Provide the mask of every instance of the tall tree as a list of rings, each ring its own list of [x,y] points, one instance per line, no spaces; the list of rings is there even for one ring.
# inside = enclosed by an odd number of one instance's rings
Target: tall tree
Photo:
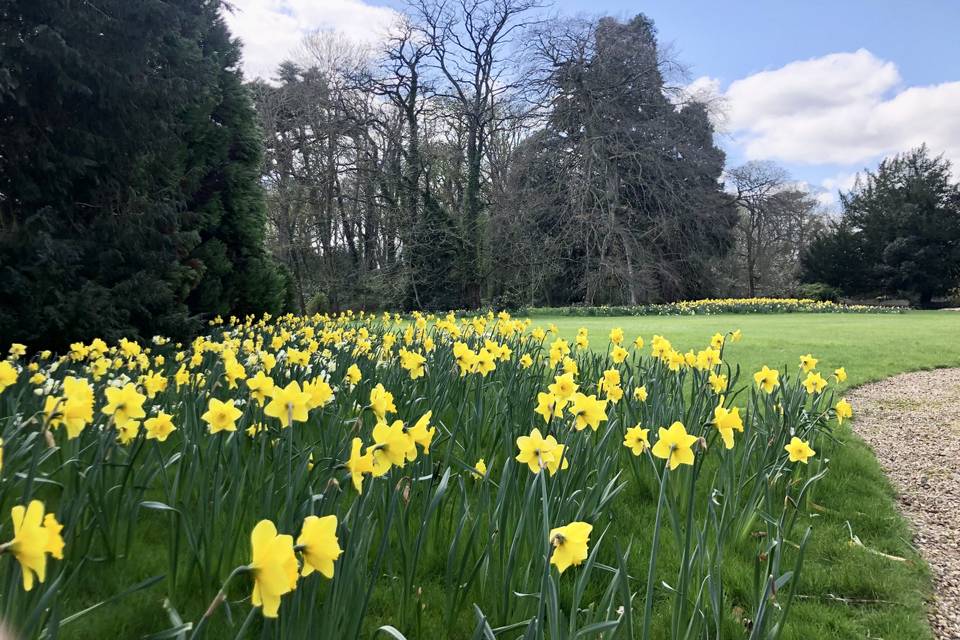
[[[780,295],[791,292],[797,283],[799,274],[799,258],[808,245],[823,228],[823,219],[816,200],[810,193],[791,182],[788,174],[784,169],[770,162],[750,162],[729,171],[726,177],[737,206],[739,218],[735,233],[735,248],[726,266],[731,269],[736,291],[753,297],[759,294]]]
[[[623,23],[607,17],[595,22],[571,21],[544,31],[539,40],[540,55],[548,71],[546,82],[552,104],[544,132],[528,139],[522,157],[536,160],[518,167],[530,174],[516,177],[523,191],[535,193],[533,200],[545,207],[537,226],[553,230],[555,242],[566,244],[561,258],[567,266],[558,283],[569,294],[556,302],[639,302],[701,295],[711,292],[706,274],[712,262],[727,250],[735,217],[730,198],[723,193],[719,182],[724,156],[713,144],[713,131],[703,105],[693,103],[679,107],[670,99],[664,77],[668,64],[659,51],[652,22],[642,15]]]
[[[960,186],[952,181],[950,162],[940,156],[933,157],[925,145],[882,161],[877,170],[861,175],[851,191],[841,196],[844,212],[837,233],[845,242],[827,236],[816,243],[805,257],[807,280],[819,279],[834,286],[845,286],[850,294],[882,293],[907,296],[922,306],[928,305],[935,296],[942,295],[960,284]],[[836,270],[826,269],[819,263],[838,264],[835,252],[850,252],[859,262],[854,272],[862,275],[854,281],[844,280]]]
[[[236,308],[251,311],[275,305],[266,291],[258,301],[251,284],[264,281],[257,267],[270,268],[256,233],[258,202],[256,166],[257,134],[249,125],[249,103],[238,85],[237,44],[230,41],[220,15],[220,2],[197,3],[185,0],[132,3],[116,0],[86,4],[42,0],[26,3],[4,3],[0,9],[0,57],[5,61],[0,77],[0,334],[11,339],[60,346],[68,339],[157,333],[184,335],[198,327],[203,314],[225,312],[242,299],[248,304]],[[223,246],[213,251],[214,237]]]
[[[452,126],[463,126],[463,196],[459,205],[462,252],[461,268],[466,304],[471,307],[480,306],[485,284],[484,246],[486,202],[482,193],[483,165],[488,156],[489,143],[498,123],[498,105],[516,90],[523,78],[510,72],[516,67],[521,50],[516,37],[528,24],[529,14],[539,4],[534,0],[468,0],[452,3],[436,0],[416,0],[412,5],[420,34],[429,44],[430,59],[444,81],[440,90],[454,108],[447,112],[457,120]]]

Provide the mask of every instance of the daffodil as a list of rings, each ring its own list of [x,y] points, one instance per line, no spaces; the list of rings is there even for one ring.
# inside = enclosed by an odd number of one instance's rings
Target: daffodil
[[[629,351],[618,345],[611,350],[610,355],[613,362],[617,364],[623,363],[629,355]]]
[[[586,331],[582,329],[580,333],[579,331],[575,339],[575,344],[579,350],[585,350],[589,348],[589,340],[587,335],[582,331]]]
[[[683,354],[672,349],[667,355],[667,360],[666,360],[668,367],[671,371],[678,372],[687,364],[687,360]]]
[[[345,378],[350,385],[355,385],[360,382],[362,378],[362,374],[359,368],[356,364],[351,364],[346,371]]]
[[[371,452],[361,455],[362,441],[358,436],[352,439],[351,448],[351,454],[346,464],[348,470],[354,487],[358,493],[362,494],[363,475],[369,473],[373,473],[373,460]]]
[[[25,591],[32,590],[35,580],[42,583],[46,580],[46,555],[52,555],[58,559],[63,557],[64,542],[60,534],[62,527],[51,513],[44,517],[44,504],[38,500],[32,500],[26,507],[19,505],[12,507],[11,512],[14,535],[13,539],[0,547],[5,551],[12,553],[21,566],[22,582]]]
[[[574,380],[574,374],[570,373],[556,376],[553,383],[548,386],[548,389],[552,395],[560,400],[566,401],[569,398],[577,391],[578,385]]]
[[[814,456],[817,453],[810,447],[808,442],[794,436],[791,440],[789,444],[784,447],[785,451],[789,454],[789,462],[800,462],[806,464],[809,458]]]
[[[275,526],[270,520],[261,520],[254,528],[251,534],[252,560],[249,568],[253,575],[254,583],[251,600],[254,607],[262,607],[264,617],[277,618],[282,596],[296,589],[298,573],[298,564],[294,550],[292,535],[279,535]]]
[[[264,414],[269,417],[278,418],[282,427],[289,427],[292,422],[305,422],[308,418],[311,400],[311,395],[303,390],[297,381],[291,381],[284,388],[275,387],[271,393],[271,400],[264,409]]]
[[[477,351],[474,370],[482,376],[485,377],[490,373],[496,369],[495,359],[493,354],[485,347]]]
[[[802,383],[808,394],[813,394],[821,392],[828,384],[826,380],[817,372],[809,372]]]
[[[384,421],[388,414],[396,413],[396,408],[393,394],[385,390],[382,384],[378,383],[370,392],[370,407],[378,421]]]
[[[550,447],[550,454],[544,458],[545,464],[550,476],[555,475],[558,470],[565,470],[569,468],[570,462],[569,457],[566,452],[566,447],[558,443],[551,434],[545,439]]]
[[[847,373],[844,367],[841,367],[834,370],[834,376],[838,382],[842,383],[842,382],[846,381],[847,377]]]
[[[598,388],[602,389],[615,386],[619,386],[621,383],[621,375],[618,369],[609,369],[604,371],[598,384]]]
[[[634,389],[634,399],[640,402],[646,402],[648,396],[648,392],[644,384]]]
[[[543,417],[545,422],[549,423],[554,418],[561,418],[563,415],[563,410],[566,405],[566,401],[559,398],[552,393],[539,392],[537,398],[538,405],[533,411]]]
[[[212,434],[224,431],[236,431],[236,420],[243,414],[240,410],[234,406],[234,402],[232,399],[225,401],[210,397],[207,410],[200,418],[208,424],[209,432]]]
[[[143,425],[147,433],[146,439],[153,439],[159,442],[165,442],[168,437],[176,428],[171,420],[173,416],[160,410],[157,415],[144,421]]]
[[[408,435],[417,445],[421,446],[424,454],[428,454],[430,445],[437,429],[428,425],[432,416],[432,411],[427,411],[408,431]],[[415,456],[415,448],[414,450],[414,458]]]
[[[687,433],[683,424],[678,421],[672,424],[669,429],[661,427],[658,433],[658,439],[651,451],[654,456],[667,460],[671,471],[676,469],[680,464],[692,465],[694,461],[693,444],[697,441],[697,437]]]
[[[330,580],[334,577],[334,563],[342,553],[336,533],[337,527],[337,515],[331,515],[320,517],[312,515],[305,518],[300,535],[297,540],[297,545],[303,554],[304,562],[301,572],[302,577],[317,571]]]
[[[734,431],[743,432],[743,423],[739,413],[739,407],[734,407],[731,409],[727,409],[722,406],[723,398],[721,397],[720,403],[714,410],[714,415],[713,424],[717,428],[724,443],[725,449],[732,449],[734,446]]]
[[[168,382],[166,378],[162,374],[155,372],[143,376],[142,383],[146,393],[147,397],[152,399],[159,393],[166,389]]]
[[[800,367],[806,374],[815,369],[819,359],[813,357],[811,354],[807,354],[800,357]]]
[[[247,378],[245,367],[234,358],[229,358],[224,363],[224,375],[228,382],[228,386],[231,390],[237,387],[237,380],[241,380]]]
[[[754,379],[756,386],[768,394],[772,393],[779,383],[779,371],[771,369],[765,365],[761,368],[761,371],[754,373]]]
[[[303,390],[308,396],[307,408],[311,410],[322,407],[330,403],[334,398],[333,390],[329,384],[321,378],[317,377],[312,381],[304,383]]]
[[[262,371],[258,371],[254,376],[246,379],[246,384],[250,392],[250,396],[261,406],[265,403],[266,399],[271,395],[274,389],[274,382],[272,378],[268,376]]]
[[[618,385],[603,386],[603,392],[606,400],[614,404],[618,403],[622,398],[624,394],[623,389]]]
[[[715,372],[711,372],[708,378],[708,382],[714,392],[718,394],[723,393],[726,391],[728,383],[728,378],[726,374],[718,374]]]
[[[639,424],[638,426],[627,428],[623,443],[625,447],[631,450],[634,456],[639,456],[650,446],[648,438],[649,429],[643,429]]]
[[[44,411],[51,427],[65,426],[70,440],[78,437],[88,423],[93,421],[94,390],[85,379],[68,376],[63,380],[63,397],[46,397]]]
[[[135,439],[139,432],[141,424],[136,420],[128,420],[121,424],[117,423],[115,427],[118,433],[118,440],[123,445],[127,445]]]
[[[416,455],[415,443],[406,431],[402,421],[396,420],[390,425],[380,421],[374,428],[372,434],[375,445],[369,451],[372,455],[372,474],[376,477],[386,474],[392,466],[403,466],[405,461],[415,459]]]
[[[113,417],[114,423],[119,427],[125,426],[130,422],[137,420],[146,416],[143,406],[146,397],[138,392],[135,385],[131,383],[127,383],[121,388],[108,387],[105,392],[108,403],[100,410],[105,414]]]
[[[563,573],[568,567],[580,565],[588,556],[589,537],[593,527],[589,523],[577,521],[564,526],[552,529],[549,533],[549,539],[553,549],[550,560],[551,564],[557,567],[559,573]]]
[[[483,458],[479,458],[474,466],[473,471],[474,477],[477,479],[481,479],[486,476],[487,470],[487,466]]]
[[[521,436],[517,438],[516,443],[519,450],[516,460],[523,464],[527,464],[531,472],[537,474],[549,465],[555,463],[560,464],[556,454],[557,443],[553,436],[544,438],[539,429],[534,428],[528,436]]]
[[[852,406],[844,399],[839,400],[834,407],[838,423],[842,425],[843,420],[853,417],[853,413]]]
[[[477,355],[470,349],[468,345],[462,342],[456,342],[453,347],[453,354],[456,362],[460,370],[461,377],[473,371],[475,367],[477,359]]]
[[[588,396],[581,393],[577,393],[572,396],[572,402],[568,410],[570,414],[575,417],[575,428],[579,431],[589,426],[594,432],[598,429],[600,422],[607,420],[606,409],[607,401],[598,399],[592,395]]]
[[[425,372],[425,367],[426,359],[422,354],[415,352],[401,349],[399,353],[400,362],[403,369],[407,370],[411,379],[417,379],[423,376]]]

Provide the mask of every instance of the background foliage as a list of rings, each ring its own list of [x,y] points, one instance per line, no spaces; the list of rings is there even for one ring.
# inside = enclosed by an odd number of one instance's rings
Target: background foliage
[[[275,310],[283,298],[278,272],[263,249],[264,201],[259,187],[260,137],[238,67],[239,44],[232,42],[219,14],[221,3],[163,0],[138,3],[110,0],[93,4],[43,0],[27,3],[5,3],[0,11],[0,204],[0,333],[9,340],[57,346],[78,338],[189,334],[205,314]]]

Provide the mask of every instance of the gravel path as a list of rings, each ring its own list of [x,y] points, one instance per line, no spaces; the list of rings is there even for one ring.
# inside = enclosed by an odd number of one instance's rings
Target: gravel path
[[[941,369],[900,375],[853,390],[847,397],[854,409],[853,428],[874,450],[878,459],[897,491],[900,511],[912,522],[916,534],[914,542],[931,567],[936,585],[935,601],[930,613],[930,622],[939,640],[960,640],[960,452],[960,369]],[[902,456],[904,443],[909,443],[911,456]]]

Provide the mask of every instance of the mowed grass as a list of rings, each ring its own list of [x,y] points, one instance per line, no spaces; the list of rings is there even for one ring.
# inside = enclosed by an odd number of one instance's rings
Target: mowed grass
[[[836,430],[838,443],[819,452],[832,459],[829,471],[812,496],[811,515],[798,522],[797,537],[808,524],[814,527],[801,575],[799,600],[794,603],[783,640],[825,640],[838,638],[931,639],[925,613],[931,587],[927,568],[910,543],[910,528],[895,510],[894,493],[868,447],[845,426]],[[743,341],[726,347],[725,361],[741,367],[740,385],[750,382],[752,373],[763,365],[795,367],[799,356],[810,352],[821,360],[819,368],[825,375],[844,365],[849,375],[845,388],[905,371],[943,366],[960,366],[960,315],[947,312],[913,312],[887,315],[832,314],[720,315],[705,317],[534,317],[534,325],[556,324],[561,336],[572,340],[580,326],[588,328],[593,348],[605,349],[610,328],[622,327],[630,341],[639,334],[648,342],[654,333],[668,337],[679,350],[703,348],[713,333],[742,329]],[[162,584],[106,606],[60,634],[65,638],[141,637],[169,625],[162,607]],[[633,549],[629,560],[634,589],[642,592],[657,499],[653,483],[627,477],[629,487],[617,498],[615,522],[607,537]],[[82,602],[69,602],[68,613],[118,593],[139,580],[165,572],[164,554],[153,546],[165,544],[164,524],[159,520],[140,533],[143,544],[123,564],[122,574],[108,564],[94,567],[84,578]],[[436,582],[423,580],[418,623],[409,638],[451,638],[438,613],[443,597],[441,567]],[[732,608],[745,601],[752,578],[756,545],[749,541],[727,557],[726,582]],[[370,626],[392,623],[382,603],[399,595],[396,588],[380,588],[370,604]],[[661,548],[659,578],[669,583],[678,553],[667,544]],[[669,636],[668,608],[656,607],[655,636],[665,640]],[[207,604],[197,601],[181,612],[188,619],[196,619]],[[233,638],[227,629],[211,628],[210,638]],[[849,544],[851,530],[867,549]],[[730,638],[748,634],[731,629]],[[465,621],[471,619],[472,611],[463,611]],[[639,614],[643,593],[635,603]]]
[[[839,366],[845,366],[849,377],[844,387],[855,386],[906,371],[960,365],[960,312],[940,311],[916,311],[899,314],[720,314],[712,316],[600,317],[539,316],[532,318],[534,325],[556,324],[562,337],[572,340],[581,326],[590,331],[591,347],[605,349],[610,328],[622,327],[629,341],[640,334],[647,343],[655,333],[668,338],[677,350],[702,349],[714,333],[742,329],[743,341],[727,348],[726,360],[751,373],[765,364],[771,367],[794,366],[801,354],[812,353],[821,360],[818,368],[826,373]]]
[[[814,526],[801,575],[800,601],[795,604],[783,638],[798,640],[844,638],[923,639],[932,637],[926,618],[926,606],[932,590],[927,567],[911,544],[910,526],[896,511],[893,491],[869,447],[845,425],[836,430],[838,445],[826,453],[832,458],[828,474],[817,486],[811,516],[797,527]],[[605,349],[610,328],[621,327],[630,341],[639,334],[648,342],[655,333],[668,338],[678,350],[702,349],[713,333],[741,329],[744,340],[726,347],[725,361],[741,367],[741,383],[751,381],[751,374],[762,366],[795,368],[799,355],[810,353],[821,360],[818,367],[825,375],[843,365],[849,376],[843,389],[908,371],[960,365],[960,313],[942,311],[895,314],[814,314],[686,316],[674,317],[534,317],[534,324],[556,323],[561,336],[572,340],[580,326],[588,328],[593,348]],[[649,538],[656,500],[642,490],[629,493],[636,501],[621,512],[621,533],[634,535],[636,548]],[[745,554],[728,559],[731,594],[749,583],[754,562]],[[851,545],[851,530],[867,548]],[[909,445],[905,442],[904,455],[909,456]]]

